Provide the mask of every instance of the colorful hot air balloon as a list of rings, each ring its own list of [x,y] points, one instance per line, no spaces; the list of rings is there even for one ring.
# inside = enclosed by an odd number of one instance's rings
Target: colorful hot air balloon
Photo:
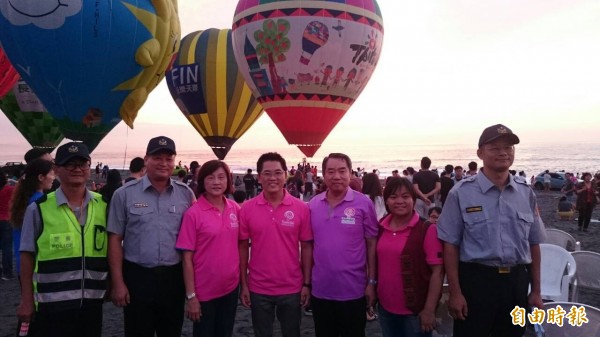
[[[298,146],[306,156],[312,157],[330,132],[354,102],[364,88],[377,64],[383,41],[383,23],[380,10],[375,0],[333,0],[307,1],[240,0],[236,9],[233,25],[233,39],[234,51],[240,70],[253,92],[268,114],[290,144]]]
[[[182,39],[180,51],[171,70],[166,75],[167,84],[174,100],[189,121],[205,140],[219,159],[223,160],[232,146],[262,114],[262,108],[255,98],[239,72],[237,64],[233,54],[230,29],[209,29],[192,33]]]
[[[68,138],[82,141],[92,148],[122,119],[131,127],[136,116],[151,90],[161,81],[179,46],[180,30],[176,0],[123,0],[119,1],[47,0],[22,0],[18,1],[0,1],[0,40],[6,53],[25,81],[31,86],[57,122],[63,134]]]
[[[24,81],[20,80],[7,95],[0,99],[0,108],[11,122],[27,140],[32,147],[47,148],[52,150],[62,141],[63,137],[54,118],[46,111],[43,105],[31,89]]]
[[[4,97],[12,88],[18,80],[20,76],[16,70],[12,65],[0,45],[0,98]]]

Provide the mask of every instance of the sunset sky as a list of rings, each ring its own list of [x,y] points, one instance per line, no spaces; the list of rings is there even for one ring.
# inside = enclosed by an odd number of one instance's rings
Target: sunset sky
[[[534,142],[567,140],[584,141],[598,141],[600,122],[600,0],[518,0],[420,1],[379,0],[384,22],[384,43],[378,66],[365,90],[325,141],[327,145],[342,145],[356,142],[378,144],[385,143],[406,146],[411,144],[474,143],[484,127],[498,123],[504,123],[518,133],[522,141]],[[126,141],[131,148],[144,147],[150,137],[161,134],[172,137],[182,149],[208,148],[174,103],[164,81],[154,91],[138,115],[134,130],[128,130],[122,122],[105,138],[96,151],[113,151],[124,147]],[[230,28],[237,0],[206,1],[192,0],[178,0],[183,37],[193,31],[211,28]],[[232,150],[248,148],[287,148],[285,140],[266,114],[234,145]],[[9,136],[19,134],[2,114],[0,118],[0,128]]]

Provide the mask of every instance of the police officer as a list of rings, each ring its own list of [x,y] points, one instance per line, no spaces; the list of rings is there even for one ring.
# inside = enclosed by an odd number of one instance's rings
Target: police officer
[[[195,200],[194,194],[188,186],[181,182],[173,181],[171,177],[175,164],[176,149],[173,140],[167,137],[161,136],[150,139],[145,158],[146,174],[143,178],[119,188],[114,194],[109,209],[108,229],[109,233],[109,262],[111,274],[111,299],[116,306],[124,307],[125,335],[131,336],[180,336],[183,322],[185,292],[180,253],[176,250],[175,245],[183,214]],[[195,294],[186,294],[191,298]]]
[[[99,194],[87,190],[86,184],[90,175],[90,156],[87,147],[83,143],[72,142],[60,146],[57,150],[54,170],[61,181],[61,186],[56,191],[44,196],[27,208],[23,222],[21,240],[21,302],[16,313],[21,321],[29,322],[33,317],[35,300],[35,324],[31,326],[30,334],[41,336],[101,336],[102,322],[102,305],[106,290],[108,269],[107,259],[106,204]],[[39,177],[25,177],[25,179],[36,179]]]
[[[454,336],[522,336],[526,328],[512,324],[510,312],[517,306],[524,308],[531,306],[542,308],[540,289],[540,244],[545,240],[544,226],[538,212],[535,194],[523,179],[509,174],[509,169],[514,162],[515,149],[514,145],[519,143],[519,138],[506,126],[499,124],[486,128],[480,136],[477,153],[483,164],[479,174],[463,179],[450,191],[438,223],[438,236],[444,243],[444,259],[449,287],[449,311],[454,320]],[[528,285],[532,290],[528,296]]]

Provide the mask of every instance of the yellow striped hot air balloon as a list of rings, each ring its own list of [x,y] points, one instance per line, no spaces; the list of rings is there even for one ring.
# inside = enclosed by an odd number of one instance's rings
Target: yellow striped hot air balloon
[[[221,30],[212,28],[191,33],[182,39],[179,52],[171,70],[166,75],[167,84],[174,100],[189,121],[205,140],[219,159],[223,160],[235,142],[247,131],[263,112],[262,108],[255,98],[240,73],[233,53],[230,28]]]

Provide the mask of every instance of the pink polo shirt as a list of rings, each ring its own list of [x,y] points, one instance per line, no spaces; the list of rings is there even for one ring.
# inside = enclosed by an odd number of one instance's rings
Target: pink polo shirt
[[[312,293],[316,298],[341,301],[353,300],[363,297],[367,283],[367,252],[365,239],[378,237],[378,224],[375,209],[372,201],[365,195],[348,188],[345,197],[335,208],[331,208],[326,198],[326,193],[322,193],[312,198],[309,204],[314,237],[312,284]]]
[[[210,204],[204,196],[200,196],[197,202],[188,209],[183,216],[181,227],[176,244],[176,248],[181,250],[194,251],[193,257],[195,290],[197,298],[201,301],[207,301],[221,297],[233,291],[239,285],[239,254],[238,250],[239,212],[240,208],[238,204],[224,197],[226,204],[222,212]]]
[[[388,311],[395,314],[404,315],[413,314],[405,305],[405,299],[403,290],[403,282],[401,266],[401,255],[411,231],[418,222],[419,218],[418,213],[414,212],[408,226],[398,231],[392,231],[389,226],[391,216],[384,218],[381,223],[384,231],[378,241],[377,248],[378,274],[378,284],[377,289],[379,303]],[[442,243],[437,237],[437,229],[436,225],[432,224],[428,227],[424,240],[423,247],[427,264],[432,265],[439,265],[443,264],[442,253]],[[425,288],[429,285],[421,285]]]
[[[312,241],[313,237],[308,206],[303,202],[285,192],[283,201],[275,210],[264,197],[263,193],[243,204],[240,213],[240,223],[239,240],[251,239],[251,245],[249,266],[248,285],[250,291],[261,295],[281,295],[292,294],[300,292],[303,284],[303,275],[301,267],[299,245],[300,241]]]

